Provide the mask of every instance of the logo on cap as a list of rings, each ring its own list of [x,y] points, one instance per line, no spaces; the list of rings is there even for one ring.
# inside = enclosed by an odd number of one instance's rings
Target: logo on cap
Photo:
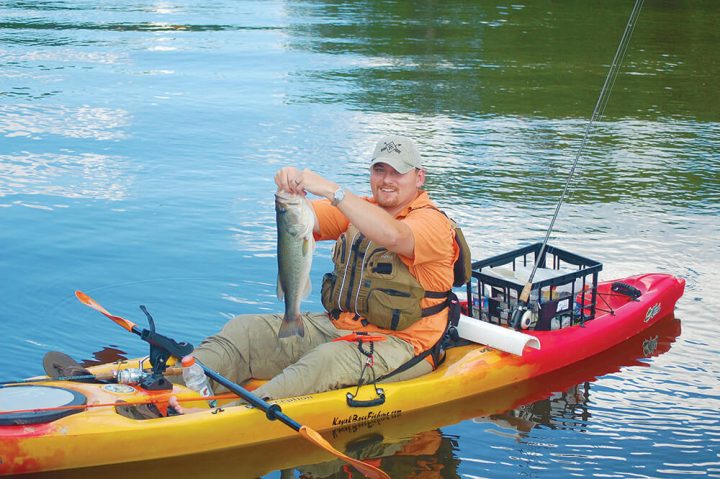
[[[384,146],[381,150],[381,151],[385,151],[389,153],[396,152],[399,154],[401,153],[400,146],[401,148],[402,144],[396,144],[392,141],[388,142],[384,142]]]

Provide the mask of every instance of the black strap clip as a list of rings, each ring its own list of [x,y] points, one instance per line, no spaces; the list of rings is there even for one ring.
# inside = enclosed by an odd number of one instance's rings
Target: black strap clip
[[[369,351],[363,347],[363,341],[359,338],[357,341],[359,351],[367,358],[361,370],[357,386],[354,394],[349,392],[346,395],[346,400],[349,407],[369,407],[381,405],[385,402],[385,394],[383,389],[377,386],[377,379],[373,369],[374,363],[374,341],[369,341]],[[367,369],[372,377],[372,380],[365,383],[371,383],[375,391],[376,397],[368,400],[360,400],[356,399],[360,388],[363,384],[363,378]],[[368,333],[358,332],[358,335],[366,335]]]

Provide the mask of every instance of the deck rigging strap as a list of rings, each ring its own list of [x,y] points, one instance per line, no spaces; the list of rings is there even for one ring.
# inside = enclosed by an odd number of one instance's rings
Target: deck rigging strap
[[[511,323],[515,328],[519,328],[520,320],[527,307],[527,303],[530,295],[533,280],[545,251],[551,233],[559,213],[560,208],[565,199],[580,158],[588,142],[592,127],[603,115],[623,61],[640,13],[644,0],[636,0],[606,77],[590,119],[585,129],[581,144],[577,152],[549,226],[527,282],[518,299],[518,307],[514,310]]]

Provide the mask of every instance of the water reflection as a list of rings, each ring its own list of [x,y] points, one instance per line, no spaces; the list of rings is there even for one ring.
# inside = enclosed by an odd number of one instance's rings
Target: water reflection
[[[110,345],[92,353],[94,359],[90,359],[81,361],[81,365],[84,367],[89,367],[97,365],[125,361],[128,359],[127,352],[112,345]]]
[[[63,80],[58,73],[52,74],[53,69],[57,71],[57,67],[53,68],[48,64],[62,64],[69,68],[78,68],[83,64],[92,65],[90,64],[111,65],[126,61],[130,58],[126,53],[107,51],[86,51],[57,46],[59,48],[24,51],[0,50],[2,57],[14,70],[5,68],[0,73],[0,77],[10,77],[15,76],[27,80],[34,80],[45,83],[59,82]],[[17,71],[24,71],[22,74]]]
[[[121,32],[152,32],[175,31],[188,31],[199,32],[214,31],[239,30],[256,27],[245,27],[234,25],[204,25],[182,24],[171,24],[163,22],[142,22],[134,23],[130,22],[126,23],[102,22],[47,22],[40,19],[35,20],[17,21],[8,21],[0,23],[0,27],[7,30],[49,30],[53,31],[72,30],[108,31]]]
[[[423,142],[422,147],[430,157],[428,188],[442,201],[456,205],[472,200],[475,205],[504,203],[521,206],[548,207],[548,213],[559,197],[579,146],[585,122],[565,120],[489,118],[475,122],[453,122],[449,119],[438,124],[447,126],[448,135],[438,135]],[[580,162],[567,200],[568,204],[587,205],[602,203],[636,203],[655,208],[670,206],[714,213],[720,211],[720,182],[717,177],[719,165],[715,150],[717,138],[720,134],[720,123],[701,128],[681,122],[641,122],[628,120],[597,124]],[[687,142],[694,143],[691,151]]]
[[[133,179],[126,175],[125,159],[117,157],[91,153],[79,154],[66,153],[58,154],[34,154],[26,152],[21,155],[0,155],[0,198],[7,197],[11,198],[15,195],[43,195],[67,198],[91,198],[117,201],[126,197],[128,186]],[[4,204],[28,204],[27,201],[9,200]],[[50,208],[49,204],[45,203],[45,207]]]
[[[126,132],[122,129],[130,123],[130,115],[126,110],[97,107],[93,107],[85,105],[80,106],[16,104],[0,107],[0,133],[9,138],[24,137],[31,139],[40,139],[48,135],[64,136],[70,138],[101,140],[118,140],[126,138]]]
[[[588,117],[630,12],[630,5],[619,1],[596,4],[557,4],[547,1],[510,6],[456,0],[447,2],[428,1],[417,3],[362,1],[348,5],[332,1],[319,2],[287,1],[288,16],[300,19],[289,26],[291,48],[342,57],[342,61],[311,65],[299,72],[301,81],[309,84],[334,83],[336,89],[305,90],[299,101],[350,103],[363,110],[457,115],[465,118],[488,114],[517,116]],[[675,2],[656,2],[646,5],[614,93],[608,116],[654,118],[666,111],[717,122],[718,111],[706,105],[704,109],[680,110],[683,105],[673,100],[675,90],[701,101],[712,94],[709,83],[696,81],[695,73],[717,75],[717,62],[708,66],[706,53],[682,51],[674,36],[657,33],[678,30],[678,18],[682,18],[682,36],[707,34],[713,27],[700,8]]]
[[[525,440],[534,428],[541,426],[546,426],[555,429],[571,429],[581,432],[586,432],[586,424],[591,415],[588,405],[590,398],[590,382],[585,382],[573,386],[566,390],[552,393],[547,399],[528,404],[499,414],[493,414],[483,417],[473,418],[473,422],[477,424],[490,424],[494,426],[489,432],[508,435],[518,441]]]

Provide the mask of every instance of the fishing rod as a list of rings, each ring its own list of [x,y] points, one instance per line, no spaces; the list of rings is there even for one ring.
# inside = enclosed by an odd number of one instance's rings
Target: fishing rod
[[[559,213],[561,206],[566,198],[569,186],[573,178],[580,158],[588,142],[591,130],[595,122],[603,116],[608,101],[636,25],[644,0],[636,0],[606,77],[590,119],[585,129],[581,144],[577,152],[552,218],[537,256],[529,277],[519,296],[511,317],[510,325],[517,330],[521,329],[521,324],[528,324],[530,319],[524,316],[531,314],[528,310],[528,303],[532,288],[533,280],[547,246],[548,241]]]
[[[0,410],[0,418],[4,415],[36,413],[55,411],[80,411],[93,408],[110,407],[130,407],[149,404],[167,404],[169,399],[174,396],[178,403],[187,402],[196,402],[212,400],[236,399],[238,395],[234,393],[230,392],[228,393],[219,394],[208,396],[204,396],[200,399],[196,396],[179,396],[174,393],[160,394],[154,397],[137,400],[96,403],[74,404],[59,406],[41,407],[25,409]]]
[[[128,373],[152,374],[152,369],[121,368],[97,374],[91,374],[64,376],[51,376],[14,380],[0,381],[0,388],[7,386],[26,384],[42,383],[51,381],[54,382],[60,381],[83,382],[87,381],[100,382],[104,381],[117,382],[121,383],[125,382],[122,377],[123,372]],[[165,374],[170,376],[182,374],[182,369],[177,367],[170,367],[165,370]]]

